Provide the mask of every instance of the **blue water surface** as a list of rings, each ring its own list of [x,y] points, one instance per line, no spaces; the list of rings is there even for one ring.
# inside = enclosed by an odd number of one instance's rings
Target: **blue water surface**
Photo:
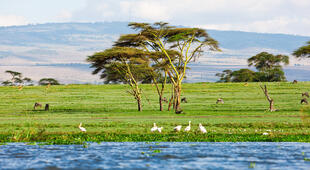
[[[82,145],[31,145],[23,143],[9,143],[5,145],[0,145],[0,169],[96,169],[165,169],[169,168],[174,169],[261,169],[310,169],[310,163],[307,159],[308,157],[310,161],[310,143],[267,143],[261,142],[257,143],[253,142],[231,143],[215,143],[203,142],[191,143],[179,142],[175,143],[171,142],[150,143],[140,142],[103,142],[101,143],[88,143],[86,147]]]

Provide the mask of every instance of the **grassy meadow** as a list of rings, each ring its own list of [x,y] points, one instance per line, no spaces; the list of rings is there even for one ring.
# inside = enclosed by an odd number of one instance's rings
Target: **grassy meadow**
[[[188,102],[180,105],[186,114],[177,115],[172,111],[159,112],[158,98],[155,87],[149,84],[141,86],[143,93],[143,111],[138,113],[136,101],[125,91],[129,90],[129,85],[70,85],[52,86],[48,88],[44,86],[31,86],[20,89],[16,87],[0,87],[0,142],[46,142],[54,144],[82,143],[86,141],[100,142],[105,141],[225,141],[287,141],[310,142],[310,124],[307,117],[310,112],[307,106],[300,104],[302,92],[310,91],[310,82],[301,82],[294,84],[287,82],[279,83],[266,83],[270,96],[275,100],[275,107],[280,111],[272,112],[267,111],[269,104],[260,88],[261,83],[249,83],[247,87],[242,83],[205,83],[183,84],[183,92],[182,96],[187,98]],[[192,129],[190,133],[180,132],[173,132],[173,126],[182,125],[183,130],[188,124],[188,120],[192,121]],[[149,132],[154,122],[160,127],[164,127],[162,134]],[[34,102],[39,102],[44,106],[47,102],[50,106],[50,111],[44,111],[44,107],[33,110]],[[207,134],[198,133],[198,123],[203,123],[207,130]],[[81,121],[86,129],[86,133],[79,132],[78,126]],[[169,98],[171,93],[171,87],[167,85],[165,97]],[[224,98],[224,104],[215,104],[218,98]],[[166,111],[169,104],[165,103],[164,107]],[[265,131],[269,135],[262,135]]]

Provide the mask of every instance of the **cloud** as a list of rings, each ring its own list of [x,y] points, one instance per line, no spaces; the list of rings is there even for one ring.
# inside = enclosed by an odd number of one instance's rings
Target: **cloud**
[[[310,19],[308,18],[295,18],[283,17],[279,17],[277,18],[262,20],[258,20],[241,24],[235,24],[231,23],[223,24],[214,24],[196,25],[196,27],[204,28],[208,29],[225,30],[239,30],[253,32],[253,31],[257,32],[268,33],[276,33],[293,34],[306,35],[310,36]]]
[[[21,16],[11,15],[0,15],[0,26],[9,26],[20,25],[24,25],[28,24],[28,23],[25,17]]]
[[[113,0],[88,0],[85,7],[73,12],[71,19],[74,21],[81,21],[85,22],[92,21],[132,21],[143,22],[166,21],[176,25],[199,26],[205,27],[210,29],[239,30],[257,32],[286,33],[305,35],[310,35],[309,28],[310,27],[309,18],[310,0],[272,0],[274,1],[266,0],[194,0],[121,0],[117,1]]]
[[[68,11],[64,10],[62,10],[56,17],[56,21],[61,22],[68,22],[72,20],[72,13]]]
[[[74,8],[62,8],[58,10],[48,10],[54,12],[52,20],[50,17],[46,22],[91,22],[114,21],[125,21],[146,22],[165,21],[174,25],[199,26],[211,29],[234,30],[257,32],[284,33],[306,35],[310,36],[309,16],[310,0],[219,0],[83,0],[73,2],[80,3]],[[19,15],[0,15],[0,25],[4,26],[13,25],[19,25],[28,23],[25,18]],[[36,17],[29,18],[26,19],[33,22]],[[73,4],[70,0],[67,5]]]

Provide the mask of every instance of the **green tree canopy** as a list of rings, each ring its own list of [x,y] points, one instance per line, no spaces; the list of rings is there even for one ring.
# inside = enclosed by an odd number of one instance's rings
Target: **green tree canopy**
[[[29,78],[23,78],[22,73],[14,71],[8,70],[6,70],[5,73],[7,73],[11,75],[12,77],[11,79],[3,82],[1,83],[6,86],[22,85],[24,84],[22,83],[26,83],[26,85],[29,84],[29,80],[32,80]]]
[[[142,49],[135,48],[129,47],[112,47],[114,48],[107,49],[102,52],[95,53],[94,55],[88,57],[87,61],[91,63],[91,67],[95,68],[92,74],[101,74],[100,77],[105,80],[105,83],[121,81],[130,85],[132,91],[127,91],[136,99],[138,106],[138,111],[142,111],[142,105],[141,101],[142,95],[142,91],[139,87],[139,83],[150,79],[150,73],[154,70],[150,66],[150,60],[149,56],[152,55],[151,53]]]
[[[255,72],[251,70],[247,69],[242,69],[234,71],[229,70],[225,70],[221,73],[217,73],[216,76],[220,77],[219,83],[220,82],[269,82],[282,81],[286,81],[286,78],[284,72],[281,65],[285,65],[289,64],[289,57],[285,55],[276,55],[270,54],[266,52],[262,52],[248,59],[249,66],[255,66],[258,71],[259,72]]]
[[[228,69],[229,70],[225,70],[221,73],[216,73],[216,76],[220,77],[220,80],[217,82],[231,82],[232,76],[233,71]]]
[[[251,82],[255,81],[255,72],[251,70],[247,69],[239,69],[241,70],[234,71],[232,74],[232,82]]]
[[[248,59],[248,66],[255,66],[256,69],[260,71],[265,71],[270,70],[276,68],[280,68],[282,67],[281,64],[286,65],[290,64],[289,63],[289,57],[285,55],[274,55],[266,52],[262,52]]]
[[[293,52],[293,55],[298,58],[310,58],[310,41],[308,41],[306,46],[303,46]]]
[[[60,84],[56,79],[52,78],[43,78],[39,80],[39,85],[49,85],[47,84],[54,85],[60,85]]]
[[[88,57],[87,61],[91,63],[91,67],[94,68],[93,74],[100,74],[100,78],[103,79],[105,83],[117,83],[121,82],[124,83],[128,83],[128,80],[131,78],[129,74],[127,66],[128,66],[133,77],[136,81],[141,83],[146,82],[150,79],[150,73],[151,69],[149,66],[150,61],[148,57],[150,53],[144,50],[135,48],[127,47],[113,47],[102,52],[98,52],[93,55]]]
[[[234,71],[230,70],[225,70],[221,73],[217,73],[216,76],[220,77],[220,80],[217,82],[251,82],[256,81],[256,73],[254,71],[247,69],[241,69],[239,70]]]

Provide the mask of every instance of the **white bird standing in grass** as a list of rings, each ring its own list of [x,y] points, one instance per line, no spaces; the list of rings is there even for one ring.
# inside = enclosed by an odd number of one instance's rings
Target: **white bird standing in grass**
[[[179,125],[175,127],[174,126],[174,131],[180,132],[179,131],[181,130],[182,126],[183,125]]]
[[[207,132],[204,126],[203,127],[201,123],[199,123],[199,128],[200,132],[204,133],[208,133]]]
[[[156,123],[153,123],[153,127],[151,128],[151,132],[154,132],[158,130],[158,126],[157,128]]]
[[[83,126],[82,128],[82,123],[80,123],[78,127],[79,127],[79,128],[82,132],[86,132],[86,130]]]
[[[186,127],[184,131],[186,132],[190,131],[191,127],[191,121],[189,121],[189,125]]]
[[[160,134],[162,131],[163,127],[161,127],[157,129]]]

